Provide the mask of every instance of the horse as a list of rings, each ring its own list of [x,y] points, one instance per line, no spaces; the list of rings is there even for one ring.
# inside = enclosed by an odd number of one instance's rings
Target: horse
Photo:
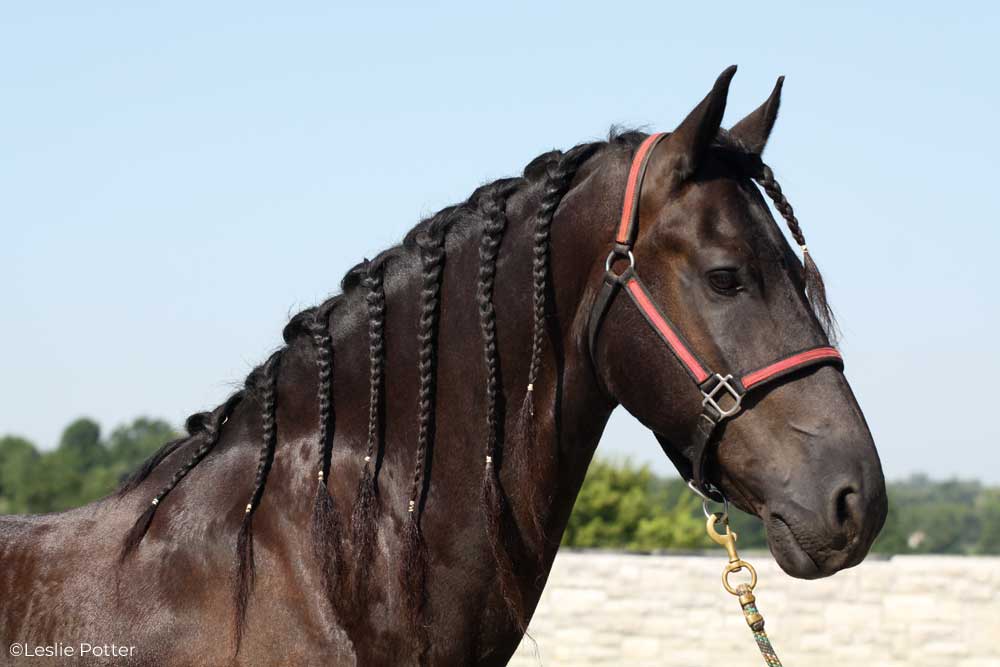
[[[503,665],[509,660],[531,620],[577,494],[611,412],[620,405],[651,431],[683,476],[708,497],[724,496],[765,523],[771,553],[787,574],[806,579],[828,576],[862,561],[887,516],[885,484],[874,442],[833,347],[836,331],[819,273],[792,207],[761,156],[778,114],[783,77],[763,104],[727,130],[721,125],[734,65],[722,73],[704,99],[668,134],[614,130],[608,139],[545,153],[528,163],[521,176],[488,182],[464,201],[424,219],[396,246],[349,269],[337,295],[290,318],[282,345],[220,407],[189,417],[184,436],[161,447],[111,497],[56,515],[0,517],[0,638],[28,652],[54,646],[104,646],[104,657],[88,652],[87,664],[172,665]],[[803,253],[801,260],[773,218],[761,191],[771,199]],[[769,383],[759,391],[750,387],[763,371]]]

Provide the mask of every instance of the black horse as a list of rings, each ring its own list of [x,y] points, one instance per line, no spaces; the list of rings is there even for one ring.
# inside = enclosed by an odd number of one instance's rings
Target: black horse
[[[520,177],[495,181],[420,223],[400,244],[348,271],[340,294],[293,317],[283,333],[286,345],[250,374],[244,387],[215,410],[189,417],[186,437],[165,445],[111,497],[63,514],[0,518],[0,640],[28,648],[108,644],[127,647],[128,657],[104,657],[106,663],[146,665],[235,664],[502,665],[512,656],[535,607],[580,486],[610,414],[620,404],[655,434],[685,477],[703,472],[703,489],[715,487],[766,523],[771,552],[786,571],[802,579],[826,576],[861,562],[886,517],[886,498],[880,462],[861,411],[838,365],[799,366],[743,401],[742,410],[705,435],[703,458],[690,446],[703,426],[703,398],[685,367],[627,297],[608,301],[592,338],[595,301],[631,251],[647,290],[699,358],[715,369],[757,368],[792,350],[829,349],[831,322],[819,274],[807,253],[801,262],[772,218],[757,185],[769,195],[800,246],[806,244],[791,207],[760,156],[777,115],[781,80],[765,104],[727,131],[720,127],[733,67],[678,127],[651,149],[636,204],[637,237],[610,258],[633,158],[647,135],[630,131],[533,159]]]

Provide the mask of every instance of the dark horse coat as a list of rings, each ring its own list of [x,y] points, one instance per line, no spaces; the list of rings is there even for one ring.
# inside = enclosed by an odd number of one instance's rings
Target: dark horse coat
[[[612,242],[632,154],[644,135],[631,132],[534,159],[520,177],[494,182],[419,224],[402,243],[347,273],[342,294],[293,318],[285,332],[286,345],[249,376],[246,386],[216,410],[189,418],[187,437],[166,445],[114,496],[62,514],[0,518],[0,643],[22,650],[88,646],[127,647],[128,656],[82,657],[87,664],[182,665],[301,665],[504,664],[513,652],[534,609],[584,475],[612,409],[620,404],[652,431],[681,470],[689,473],[688,447],[702,398],[627,298],[612,303],[593,349],[587,345],[586,326]],[[755,181],[771,197],[799,245],[805,245],[797,219],[760,156],[777,114],[780,83],[766,103],[728,131],[720,129],[732,67],[651,156],[641,199],[635,256],[647,286],[700,355],[717,368],[754,368],[782,351],[828,344],[821,279],[810,259],[801,263],[773,219]],[[886,507],[881,467],[861,412],[841,371],[825,366],[795,373],[747,404],[714,441],[708,477],[740,506],[765,520],[772,551],[782,567],[797,577],[825,576],[861,561],[884,519]]]

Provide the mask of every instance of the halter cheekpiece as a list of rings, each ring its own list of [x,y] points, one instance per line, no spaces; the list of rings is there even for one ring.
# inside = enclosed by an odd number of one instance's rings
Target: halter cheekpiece
[[[695,352],[666,314],[656,304],[650,292],[638,276],[633,249],[638,231],[639,205],[642,183],[653,149],[669,134],[659,133],[646,138],[636,151],[629,171],[621,217],[613,246],[606,260],[604,280],[591,312],[588,327],[588,341],[592,359],[596,341],[601,325],[618,293],[624,290],[649,324],[691,377],[702,395],[702,409],[692,444],[690,487],[704,497],[719,497],[714,488],[704,477],[708,446],[717,427],[724,421],[740,412],[743,399],[750,390],[759,389],[793,372],[816,365],[833,365],[843,370],[843,358],[832,346],[818,346],[787,354],[758,369],[742,373],[735,372],[724,374],[712,370]],[[619,273],[614,272],[614,265],[627,260],[627,267]]]

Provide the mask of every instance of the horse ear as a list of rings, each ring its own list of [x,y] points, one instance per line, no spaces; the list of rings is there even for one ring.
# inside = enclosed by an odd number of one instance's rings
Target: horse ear
[[[784,76],[779,76],[771,94],[764,103],[731,128],[730,134],[740,141],[754,154],[760,155],[764,149],[777,117],[779,108]]]
[[[724,112],[730,83],[738,67],[734,65],[724,70],[717,79],[711,91],[688,115],[673,132],[666,142],[670,150],[670,158],[665,165],[667,172],[678,182],[691,176],[697,168],[700,160],[718,133]]]

